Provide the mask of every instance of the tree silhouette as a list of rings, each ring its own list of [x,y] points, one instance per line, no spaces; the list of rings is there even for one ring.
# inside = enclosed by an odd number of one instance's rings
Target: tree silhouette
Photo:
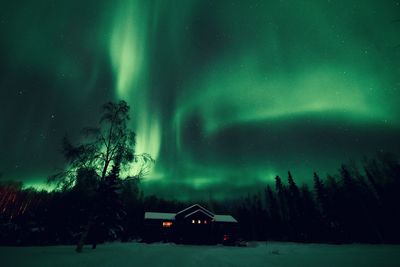
[[[148,173],[149,169],[154,161],[149,154],[135,155],[134,151],[135,145],[135,134],[132,130],[128,128],[130,106],[124,101],[120,101],[116,103],[108,102],[102,106],[102,113],[97,127],[87,127],[83,129],[82,134],[83,139],[81,143],[77,145],[72,144],[68,138],[64,138],[63,143],[63,153],[68,164],[68,168],[48,178],[50,182],[56,182],[64,189],[70,188],[75,185],[79,185],[79,172],[85,169],[86,175],[85,180],[93,180],[97,181],[96,200],[91,210],[87,224],[82,232],[81,237],[76,250],[80,252],[89,233],[98,228],[99,224],[107,225],[105,219],[111,217],[106,214],[111,211],[117,212],[120,209],[116,209],[118,201],[117,192],[121,168],[136,162],[136,173],[126,178],[141,177]],[[89,173],[93,177],[87,177]]]
[[[275,182],[275,190],[272,184],[266,185],[263,196],[260,191],[238,199],[210,202],[201,204],[231,213],[240,223],[240,237],[250,240],[275,240],[309,242],[350,243],[400,243],[399,188],[399,178],[400,168],[399,159],[392,155],[383,154],[371,159],[365,159],[362,163],[362,169],[353,164],[342,165],[338,172],[323,178],[314,172],[313,191],[306,185],[298,186],[290,172],[286,184],[277,176]],[[80,240],[91,242],[94,248],[100,242],[120,239],[126,241],[142,237],[143,221],[143,213],[148,210],[175,211],[188,207],[189,203],[165,200],[156,196],[144,196],[140,190],[138,177],[125,179],[121,159],[118,155],[110,163],[105,178],[101,179],[102,168],[94,169],[90,161],[76,169],[72,186],[63,191],[43,192],[23,187],[21,183],[0,181],[0,245],[32,245],[75,244]]]
[[[281,218],[279,211],[279,208],[277,200],[273,191],[272,190],[270,185],[268,185],[265,193],[266,195],[267,210],[268,210],[270,217],[270,221],[269,226],[272,228],[270,229],[269,230],[270,235],[266,237],[268,238],[277,239],[282,235]]]
[[[287,196],[287,189],[283,184],[281,179],[278,175],[275,178],[275,183],[280,211],[280,217],[282,220],[282,226],[281,224],[283,234],[282,239],[286,240],[286,239],[290,238],[289,235],[289,229],[288,225],[290,220],[289,217],[288,207]]]
[[[76,171],[82,168],[93,169],[96,173],[101,181],[104,179],[110,170],[110,165],[119,157],[122,164],[126,164],[132,162],[134,158],[135,133],[127,127],[127,123],[129,120],[129,107],[125,101],[121,101],[117,103],[109,102],[103,105],[101,117],[99,121],[98,127],[85,127],[82,132],[83,141],[77,145],[73,145],[66,136],[63,140],[63,154],[69,165],[67,169],[50,177],[49,180],[51,182],[55,181],[60,183],[65,187],[69,187],[74,184],[76,177]]]
[[[298,237],[299,240],[305,242],[311,242],[317,240],[317,235],[321,235],[321,228],[319,222],[319,216],[314,199],[313,195],[306,184],[303,184],[300,191],[301,195],[299,205],[299,221],[298,223],[300,226]]]
[[[298,228],[302,226],[298,223],[300,219],[300,193],[299,189],[294,180],[290,171],[288,171],[288,188],[286,192],[286,199],[287,203],[289,220],[288,221],[289,229],[289,233],[291,237],[291,238],[296,240],[299,239],[300,229]]]

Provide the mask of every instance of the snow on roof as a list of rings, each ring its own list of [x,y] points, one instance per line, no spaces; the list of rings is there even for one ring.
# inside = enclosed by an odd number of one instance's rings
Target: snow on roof
[[[235,218],[230,215],[214,215],[214,221],[219,222],[232,222],[237,223],[237,220]]]
[[[199,208],[186,215],[185,214],[184,218],[191,216],[196,213],[201,212],[207,216],[214,219],[213,220],[213,221],[218,222],[226,222],[237,223],[236,219],[230,215],[215,215],[211,212],[198,204],[195,204],[177,213],[172,213],[150,212],[145,212],[145,216],[144,217],[145,219],[164,220],[175,220],[175,217],[179,214],[184,213],[193,208],[195,207]]]
[[[198,204],[195,204],[191,206],[182,210],[175,214],[177,214],[177,215],[182,213],[194,207],[197,207],[202,210],[206,213],[207,213],[211,216],[215,215],[210,211]]]
[[[207,216],[211,218],[212,218],[214,217],[203,210],[201,209],[197,209],[199,210],[196,210],[191,213],[186,215],[184,218],[190,217],[192,215],[196,213],[201,212]]]
[[[145,214],[144,218],[147,219],[151,219],[168,220],[174,220],[176,214],[174,213],[169,213],[151,212],[145,212]]]

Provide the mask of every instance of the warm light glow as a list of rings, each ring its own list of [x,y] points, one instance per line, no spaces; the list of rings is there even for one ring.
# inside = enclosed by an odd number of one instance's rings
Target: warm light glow
[[[207,224],[207,220],[204,220],[204,224]]]
[[[163,222],[163,224],[162,224],[164,228],[168,228],[172,227],[173,223],[171,222]]]
[[[192,224],[196,223],[195,222],[195,220],[192,220]]]
[[[229,235],[225,234],[223,237],[224,242],[225,241],[229,240]]]
[[[201,224],[201,220],[198,220],[198,224]]]

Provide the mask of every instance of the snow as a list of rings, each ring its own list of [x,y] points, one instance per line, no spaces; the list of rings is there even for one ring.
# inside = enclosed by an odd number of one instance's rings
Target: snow
[[[99,245],[97,249],[93,251],[88,245],[81,254],[75,252],[73,246],[33,247],[0,247],[0,266],[5,267],[13,266],[48,267],[58,266],[63,267],[88,267],[92,266],[101,267],[110,266],[114,267],[135,266],[193,266],[197,267],[230,266],[249,266],[256,267],[260,266],[281,267],[293,266],[322,267],[333,267],[380,266],[384,267],[391,266],[400,266],[400,245],[339,245],[283,243],[269,242],[267,243],[252,243],[247,247],[203,246],[181,245],[171,244],[115,243]]]
[[[169,220],[175,220],[175,213],[168,213],[150,212],[145,212],[144,218],[147,219],[152,219]]]
[[[218,222],[232,222],[237,223],[237,220],[230,215],[215,215],[214,218],[215,221]]]

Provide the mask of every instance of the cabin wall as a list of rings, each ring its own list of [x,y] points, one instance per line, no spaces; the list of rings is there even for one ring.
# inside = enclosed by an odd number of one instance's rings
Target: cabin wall
[[[171,220],[148,219],[145,219],[144,223],[143,240],[146,242],[153,242],[162,241],[166,242],[173,241],[174,239],[175,222]],[[163,223],[172,223],[172,225],[168,227],[163,226]]]
[[[239,229],[238,223],[226,222],[214,222],[213,227],[214,231],[213,232],[214,237],[215,236],[217,244],[218,243],[233,243],[238,239]]]
[[[202,244],[233,243],[238,239],[239,228],[237,223],[225,222],[213,222],[206,216],[203,217],[195,216],[178,221],[146,219],[144,223],[143,240],[146,242],[171,242],[193,244]],[[171,227],[163,227],[163,222],[172,222]],[[198,220],[202,221],[207,220],[206,224],[202,223],[198,225]],[[192,222],[194,219],[195,223]]]
[[[179,235],[178,239],[184,243],[207,244],[214,243],[215,241],[213,236],[212,221],[210,217],[202,213],[198,213],[186,218],[182,220],[180,224],[178,224],[179,228]]]
[[[226,215],[216,215],[198,205],[194,205],[176,214],[168,214],[173,220],[164,218],[163,213],[155,214],[150,213],[145,217],[144,224],[143,239],[147,242],[159,242],[159,241],[180,243],[203,244],[213,244],[220,243],[227,244],[231,243],[232,244],[237,240],[239,227],[237,222],[230,216]]]

